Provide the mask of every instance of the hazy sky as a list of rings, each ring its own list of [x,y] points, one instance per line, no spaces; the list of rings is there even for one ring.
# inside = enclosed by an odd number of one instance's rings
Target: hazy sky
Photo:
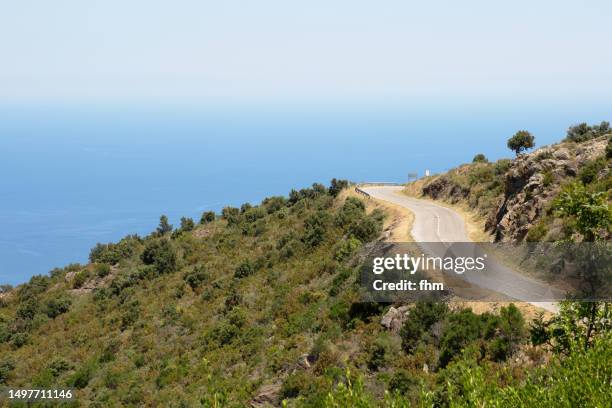
[[[156,101],[350,101],[366,99],[403,100],[481,98],[567,100],[601,98],[612,96],[612,1],[494,1],[320,0],[298,1],[279,0],[235,1],[171,0],[0,0],[0,103],[75,101],[79,102]]]

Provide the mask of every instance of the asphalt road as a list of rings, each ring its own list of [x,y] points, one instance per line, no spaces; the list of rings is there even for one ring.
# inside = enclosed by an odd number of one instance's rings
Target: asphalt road
[[[415,217],[412,228],[411,234],[416,243],[453,243],[470,242],[464,220],[461,215],[449,208],[424,200],[414,198],[401,194],[402,186],[367,186],[360,188],[375,198],[405,207],[411,211]],[[463,279],[477,286],[500,293],[510,298],[527,302],[546,310],[553,312],[558,312],[558,303],[550,301],[534,301],[538,299],[560,298],[561,292],[544,283],[525,276],[500,263],[492,262],[487,262],[486,273],[475,273],[460,275]],[[473,246],[469,245],[452,246],[456,252],[471,248],[472,254],[461,254],[454,252],[454,256],[468,256],[473,255]],[[440,245],[432,245],[431,248],[440,248]],[[426,252],[428,248],[423,248]]]

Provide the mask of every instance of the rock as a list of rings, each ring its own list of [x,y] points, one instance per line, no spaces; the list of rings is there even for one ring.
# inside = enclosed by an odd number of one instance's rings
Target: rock
[[[381,320],[381,324],[388,329],[395,332],[399,331],[405,321],[407,317],[407,311],[409,310],[409,306],[403,306],[396,308],[392,306],[387,313],[383,316]]]
[[[570,153],[568,149],[566,148],[562,148],[555,150],[552,154],[555,159],[560,160],[567,160],[571,158]]]
[[[391,324],[394,318],[396,317],[397,313],[397,309],[392,306],[391,307],[383,317],[381,321],[381,325],[389,329],[391,328]]]
[[[267,384],[260,388],[257,396],[250,401],[250,406],[254,408],[260,408],[264,407],[275,406],[278,400],[278,396],[281,387],[280,384]]]

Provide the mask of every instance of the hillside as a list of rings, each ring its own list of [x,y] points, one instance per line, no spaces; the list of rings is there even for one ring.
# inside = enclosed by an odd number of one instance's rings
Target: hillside
[[[439,406],[602,406],[608,403],[612,356],[609,305],[600,302],[564,305],[559,316],[528,318],[513,304],[477,311],[456,304],[422,301],[407,306],[359,302],[355,280],[364,254],[374,241],[406,239],[406,214],[397,209],[356,196],[345,181],[333,180],[329,187],[317,184],[284,197],[269,197],[257,205],[244,204],[239,208],[226,207],[219,215],[206,211],[198,223],[185,217],[175,229],[161,216],[159,228],[146,237],[128,236],[117,243],[99,244],[92,249],[88,265],[69,264],[14,288],[5,287],[0,295],[0,385],[16,388],[75,388],[77,406],[261,407],[266,406]],[[564,143],[507,161],[468,164],[443,175],[431,177],[408,187],[434,199],[467,204],[487,218],[497,220],[487,225],[500,241],[534,237],[532,229],[546,230],[541,239],[584,238],[588,230],[578,229],[580,215],[558,216],[553,203],[580,180],[587,194],[610,193],[609,159],[603,158],[608,141],[600,136],[581,142]],[[519,208],[529,205],[527,223],[514,221]],[[596,224],[597,238],[609,239],[609,231]]]
[[[609,153],[609,134],[603,133],[578,142],[567,139],[560,143],[540,148],[530,153],[520,155],[513,160],[502,159],[492,163],[476,156],[473,163],[463,165],[442,174],[424,178],[406,187],[409,194],[460,205],[478,215],[484,222],[484,230],[493,236],[494,240],[500,242],[545,241],[557,241],[570,238],[582,240],[571,219],[555,214],[555,200],[565,193],[583,189],[588,193],[603,193],[606,197],[605,201],[612,199],[612,174]],[[597,232],[605,239],[609,239],[609,231],[604,228]]]

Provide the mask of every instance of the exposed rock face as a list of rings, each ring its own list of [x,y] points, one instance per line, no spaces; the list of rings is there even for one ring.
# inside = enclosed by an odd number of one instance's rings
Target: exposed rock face
[[[385,315],[381,318],[381,325],[394,332],[398,332],[407,318],[407,312],[409,308],[408,306],[403,306],[396,308],[392,306]]]
[[[566,143],[540,149],[530,154],[520,156],[513,161],[505,176],[505,193],[497,209],[488,219],[486,225],[487,229],[494,232],[496,241],[513,242],[521,242],[529,230],[537,221],[551,199],[557,195],[563,181],[576,176],[579,170],[585,163],[598,157],[604,153],[607,142],[605,137],[588,142],[571,146],[571,150]]]
[[[433,199],[444,200],[453,204],[458,203],[468,204],[486,219],[485,229],[493,234],[497,242],[521,242],[547,209],[551,200],[556,197],[565,182],[577,176],[585,164],[605,154],[608,135],[580,143],[561,143],[541,148],[531,153],[521,155],[503,166],[496,164],[467,164],[435,177],[422,186],[422,194]],[[604,173],[597,176],[604,177]]]
[[[428,196],[434,199],[438,199],[442,197],[450,197],[454,200],[457,201],[464,198],[469,194],[469,190],[466,189],[452,182],[445,177],[439,177],[423,187],[423,194]]]

